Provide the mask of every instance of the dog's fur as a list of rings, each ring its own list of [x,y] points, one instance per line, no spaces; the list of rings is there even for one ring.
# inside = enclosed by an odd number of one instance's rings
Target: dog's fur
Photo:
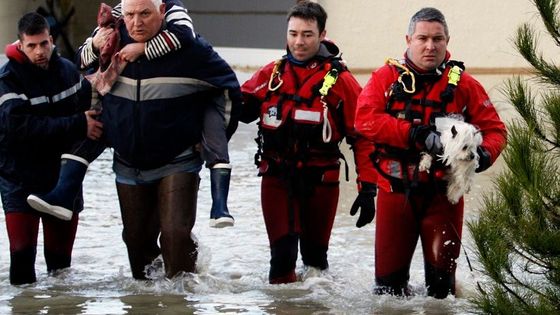
[[[437,156],[438,160],[447,167],[445,179],[448,181],[447,194],[447,198],[452,204],[456,204],[464,194],[468,192],[472,184],[475,171],[479,164],[479,156],[477,152],[477,148],[482,142],[482,136],[479,130],[474,126],[461,120],[451,117],[440,117],[436,119],[436,129],[440,134],[440,138],[443,148],[443,153]],[[434,157],[425,152],[422,152],[419,167],[419,171],[429,171]]]

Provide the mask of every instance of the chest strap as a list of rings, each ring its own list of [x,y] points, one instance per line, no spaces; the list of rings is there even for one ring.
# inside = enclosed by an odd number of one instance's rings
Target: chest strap
[[[441,113],[447,113],[447,104],[453,101],[456,89],[460,81],[464,69],[464,65],[461,61],[449,60],[446,65],[446,68],[449,69],[447,75],[447,84],[444,90],[440,93],[439,100],[419,99],[412,97],[416,91],[415,86],[415,78],[414,73],[410,71],[407,67],[396,60],[389,58],[385,63],[395,67],[399,73],[397,80],[391,86],[386,107],[386,111],[391,114],[393,102],[398,101],[405,102],[404,119],[411,121],[412,117],[410,113],[412,105],[416,105],[427,106],[439,109]]]
[[[325,66],[330,70],[325,75],[321,86],[316,93],[320,94],[320,101],[323,107],[323,114],[322,139],[324,143],[329,143],[332,137],[332,127],[328,118],[328,105],[325,98],[332,87],[333,87],[337,80],[340,72],[337,68],[337,65],[333,65],[335,61],[333,60]],[[276,91],[283,85],[282,74],[282,69],[286,59],[282,58],[275,62],[268,84],[267,98],[269,98],[271,93]],[[281,106],[284,100],[292,100],[299,103],[304,103],[310,106],[312,99],[303,98],[297,95],[293,95],[282,93],[280,99],[278,106],[279,108],[279,113],[281,116]]]
[[[320,97],[320,101],[323,106],[323,123],[322,134],[323,142],[326,143],[330,142],[332,135],[332,128],[329,121],[328,116],[328,105],[325,100],[325,98],[330,90],[334,85],[338,79],[339,73],[336,68],[331,68],[324,77],[322,86],[319,90]]]

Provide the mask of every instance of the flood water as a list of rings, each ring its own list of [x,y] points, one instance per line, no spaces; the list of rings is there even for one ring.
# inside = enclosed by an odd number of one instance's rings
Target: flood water
[[[214,229],[208,226],[210,199],[208,170],[204,169],[200,173],[202,180],[199,195],[197,222],[194,230],[200,245],[198,272],[174,281],[159,278],[153,281],[134,281],[131,276],[125,246],[121,238],[122,225],[111,167],[111,151],[107,151],[91,165],[84,184],[86,208],[81,215],[74,250],[72,267],[55,275],[48,275],[42,252],[42,239],[40,235],[36,267],[38,283],[15,287],[9,284],[9,248],[3,215],[0,220],[0,314],[205,314],[228,313],[268,314],[472,314],[468,299],[473,296],[480,273],[469,270],[466,255],[477,268],[472,245],[472,239],[465,227],[464,250],[458,260],[458,296],[440,300],[426,297],[423,282],[424,273],[420,246],[416,252],[411,269],[411,283],[415,296],[407,298],[373,295],[374,275],[374,223],[359,229],[355,227],[356,218],[349,215],[349,209],[356,195],[354,180],[342,182],[338,213],[332,235],[329,253],[330,270],[322,274],[305,274],[300,260],[296,269],[302,281],[286,285],[269,285],[267,281],[269,262],[269,247],[260,208],[260,179],[256,175],[253,157],[256,150],[255,141],[256,125],[241,125],[230,144],[231,159],[234,166],[231,186],[229,207],[236,220],[234,228]],[[479,204],[479,193],[491,189],[490,180],[500,165],[479,176],[477,184],[468,196],[465,214],[466,220],[475,218]],[[502,78],[489,77],[482,81],[492,94]],[[247,79],[247,74],[241,74],[239,80]],[[504,112],[506,106],[496,104]],[[368,78],[359,78],[363,82]]]

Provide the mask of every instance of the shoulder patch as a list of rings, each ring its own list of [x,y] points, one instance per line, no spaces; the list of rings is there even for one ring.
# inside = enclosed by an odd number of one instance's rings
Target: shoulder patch
[[[493,104],[491,100],[489,99],[487,99],[481,104],[486,107],[490,107],[494,105]]]

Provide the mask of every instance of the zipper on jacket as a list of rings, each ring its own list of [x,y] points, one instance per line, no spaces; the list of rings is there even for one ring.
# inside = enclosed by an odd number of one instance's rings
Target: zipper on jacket
[[[139,71],[141,68],[141,64],[139,60],[137,62],[136,72],[135,70],[138,79],[137,80],[136,100],[137,105],[140,101],[140,97],[141,81],[140,76],[141,78]]]

